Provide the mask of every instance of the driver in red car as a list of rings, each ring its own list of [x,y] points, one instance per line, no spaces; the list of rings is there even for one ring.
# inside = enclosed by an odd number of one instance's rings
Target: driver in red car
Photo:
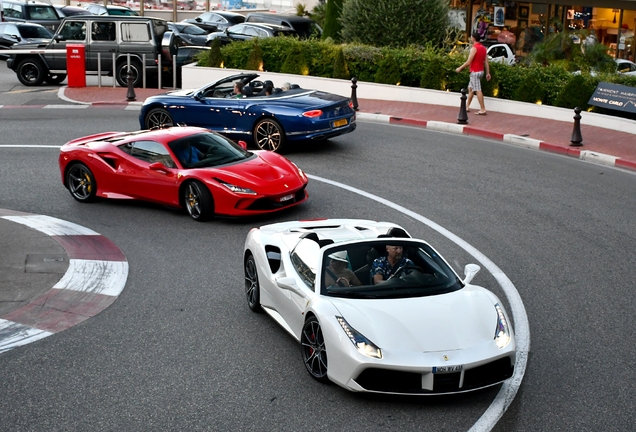
[[[204,153],[202,152],[194,146],[187,142],[181,145],[173,150],[175,155],[184,167],[188,167],[200,161],[204,157]]]

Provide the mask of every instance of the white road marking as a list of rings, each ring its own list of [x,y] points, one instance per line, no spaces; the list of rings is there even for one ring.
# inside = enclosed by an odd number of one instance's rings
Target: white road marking
[[[34,145],[14,144],[0,144],[0,148],[49,148],[60,149],[62,145]]]
[[[521,298],[514,285],[498,266],[477,249],[462,239],[436,223],[425,217],[393,202],[359,189],[334,181],[313,175],[307,174],[310,179],[344,189],[380,203],[415,219],[433,229],[459,246],[472,256],[493,275],[500,285],[510,305],[515,325],[514,327],[517,346],[517,355],[513,377],[503,384],[499,392],[489,407],[471,428],[470,432],[481,432],[490,431],[503,415],[514,399],[521,384],[526,369],[530,344],[530,335],[528,318]]]
[[[64,289],[106,295],[115,297],[120,295],[124,288],[127,279],[128,271],[128,262],[124,261],[114,261],[92,260],[70,259],[68,270],[62,278],[53,288],[58,289]]]
[[[28,215],[24,216],[5,216],[2,218],[18,223],[22,224],[51,236],[74,235],[99,235],[98,233],[90,229],[71,222],[44,215]]]
[[[35,341],[49,336],[53,334],[49,332],[6,320],[0,318],[0,353],[10,350],[15,347],[28,344]]]

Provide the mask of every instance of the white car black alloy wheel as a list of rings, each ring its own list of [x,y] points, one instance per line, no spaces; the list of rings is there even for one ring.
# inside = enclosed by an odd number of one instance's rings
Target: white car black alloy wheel
[[[253,256],[249,254],[245,262],[245,287],[247,303],[250,309],[256,312],[261,310],[260,303],[260,290],[256,264]]]
[[[303,361],[307,370],[312,377],[317,380],[323,382],[328,382],[327,371],[327,354],[324,340],[321,328],[317,319],[312,315],[304,324],[301,336],[301,350]]]

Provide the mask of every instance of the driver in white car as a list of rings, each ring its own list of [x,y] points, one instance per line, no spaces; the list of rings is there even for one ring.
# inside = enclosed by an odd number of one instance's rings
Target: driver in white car
[[[377,258],[373,261],[370,272],[371,279],[374,284],[382,283],[394,276],[396,271],[401,268],[407,266],[413,266],[414,264],[411,260],[403,256],[403,246],[397,246],[387,245],[386,248],[387,252],[387,256]]]

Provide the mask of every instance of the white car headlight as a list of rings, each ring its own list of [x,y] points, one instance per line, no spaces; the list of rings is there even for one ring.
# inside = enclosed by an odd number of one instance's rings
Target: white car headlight
[[[499,304],[495,304],[495,308],[497,312],[497,323],[494,340],[500,350],[510,343],[511,339],[508,322],[502,308]]]
[[[227,188],[231,191],[235,193],[241,194],[245,194],[256,195],[256,192],[252,191],[251,189],[242,187],[228,183],[225,182],[218,179],[216,179],[219,183]]]
[[[382,359],[382,353],[381,349],[374,344],[368,339],[348,324],[346,320],[342,317],[336,316],[336,318],[343,330],[349,338],[353,345],[357,348],[359,352],[367,356]]]

